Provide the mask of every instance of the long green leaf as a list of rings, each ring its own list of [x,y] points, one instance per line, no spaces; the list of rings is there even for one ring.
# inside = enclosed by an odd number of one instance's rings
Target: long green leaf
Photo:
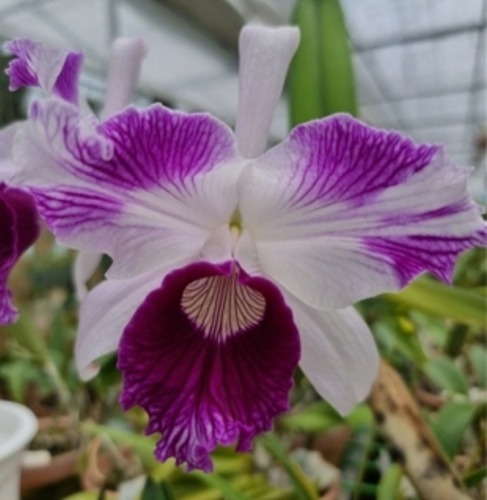
[[[307,478],[300,466],[295,462],[289,458],[282,445],[278,437],[273,433],[268,433],[260,438],[261,441],[266,448],[273,457],[278,460],[287,472],[295,490],[296,496],[300,500],[318,500],[318,494],[316,488]]]
[[[217,489],[222,493],[223,493],[225,498],[229,500],[247,500],[247,496],[235,489],[233,485],[228,481],[221,476],[217,474],[207,474],[199,472],[192,472],[192,476],[196,477],[208,486],[213,487]]]
[[[322,401],[310,404],[302,408],[297,412],[290,413],[281,417],[280,422],[282,426],[289,430],[314,433],[323,432],[338,425],[343,422],[342,417],[327,403]]]
[[[349,42],[343,14],[339,0],[298,0],[292,22],[300,27],[301,35],[301,42],[292,63],[288,79],[291,121],[293,125],[339,112],[346,112],[357,115],[357,103]]]
[[[450,358],[444,357],[437,357],[429,360],[423,367],[424,372],[428,375],[430,379],[442,389],[446,390],[452,393],[468,394],[469,383],[463,373]]]
[[[454,457],[458,451],[462,440],[478,409],[474,404],[467,402],[461,403],[453,402],[449,402],[442,407],[435,420],[432,426],[433,430],[444,450],[450,457]]]
[[[118,443],[121,443],[129,446],[135,449],[142,462],[147,469],[151,469],[157,463],[154,457],[153,452],[155,444],[155,439],[134,433],[128,430],[118,428],[105,425],[96,424],[91,422],[83,422],[81,425],[82,430],[88,435],[95,436],[106,436]]]
[[[383,473],[379,483],[377,494],[377,500],[388,500],[401,498],[400,497],[399,489],[401,480],[403,476],[403,471],[402,467],[398,464],[393,464]]]
[[[420,278],[412,283],[400,293],[383,295],[389,300],[407,305],[414,308],[420,309],[429,313],[477,327],[483,328],[486,324],[485,299],[477,293],[456,287],[450,287],[428,278]]]
[[[166,483],[162,482],[159,484],[156,482],[149,476],[146,481],[142,494],[141,500],[175,500],[174,496],[168,485]]]

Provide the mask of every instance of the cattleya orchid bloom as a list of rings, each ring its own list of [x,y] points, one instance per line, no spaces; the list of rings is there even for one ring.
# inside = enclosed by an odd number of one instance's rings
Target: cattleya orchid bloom
[[[0,325],[12,324],[18,318],[18,312],[12,303],[10,290],[6,284],[11,270],[21,256],[35,240],[39,234],[38,216],[34,201],[27,191],[11,187],[6,183],[15,171],[11,154],[12,143],[17,125],[13,124],[0,130]]]
[[[20,124],[14,123],[0,131],[0,325],[14,323],[18,316],[18,312],[11,302],[11,293],[7,286],[7,280],[11,270],[22,254],[35,240],[39,233],[38,215],[34,200],[25,190],[14,188],[6,184],[14,173],[15,169],[11,155],[14,135]],[[26,85],[40,86],[49,95],[57,95],[74,103],[78,100],[78,86],[65,84],[77,80],[81,62],[81,55],[73,52],[63,52],[45,48],[32,40],[22,39],[5,44],[5,49],[19,56],[24,53],[26,57],[12,61],[7,73],[10,77],[10,90],[14,91]]]
[[[78,107],[85,121],[94,125],[97,121],[87,103],[79,93],[78,81],[84,57],[81,53],[52,48],[27,38],[18,38],[4,44],[4,50],[16,57],[10,64],[6,72],[10,79],[9,90],[14,91],[25,86],[40,87],[49,96],[55,96]],[[141,63],[147,51],[147,47],[142,39],[130,38],[122,38],[115,41],[111,49],[108,61],[107,81],[104,106],[100,114],[101,119],[105,119],[127,106],[131,99],[139,78]],[[74,273],[75,288],[79,298],[84,298],[87,292],[86,281],[92,275],[99,263],[101,255],[90,250],[78,254],[75,264]],[[3,136],[9,139],[8,149],[11,149],[13,132],[19,124],[15,124],[9,133]]]
[[[437,145],[418,145],[396,132],[378,130],[343,114],[297,126],[282,143],[265,152],[270,123],[299,34],[296,29],[247,26],[240,38],[240,96],[235,135],[227,125],[208,114],[177,112],[157,104],[141,110],[130,107],[99,122],[88,122],[71,101],[56,96],[33,104],[28,121],[18,133],[14,151],[19,170],[15,179],[29,187],[45,220],[62,244],[78,249],[108,253],[114,259],[106,281],[95,287],[82,303],[75,361],[83,378],[93,376],[93,360],[118,348],[118,364],[123,376],[122,407],[142,406],[149,415],[148,433],[161,432],[155,453],[160,461],[171,457],[193,469],[212,470],[209,453],[219,444],[236,444],[238,450],[248,450],[255,435],[270,428],[274,417],[287,409],[294,370],[298,363],[319,394],[344,414],[366,396],[377,372],[378,354],[370,331],[351,304],[381,292],[397,290],[426,270],[449,282],[457,254],[485,241],[486,229],[478,209],[466,192],[467,171],[455,165]]]

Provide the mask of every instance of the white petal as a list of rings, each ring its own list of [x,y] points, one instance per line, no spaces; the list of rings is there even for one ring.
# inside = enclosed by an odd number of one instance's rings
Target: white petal
[[[263,153],[266,147],[273,114],[281,95],[288,67],[299,42],[299,32],[297,28],[288,26],[276,28],[252,25],[248,25],[242,29],[239,42],[240,54],[239,87],[239,102],[236,123],[236,133],[240,154],[246,158],[253,158]]]
[[[104,254],[88,252],[79,252],[76,256],[74,265],[73,274],[75,290],[78,300],[83,300],[88,292],[86,283],[90,278],[98,267]]]
[[[116,350],[123,331],[135,311],[151,291],[159,286],[164,276],[164,271],[156,272],[125,280],[108,280],[96,286],[86,297],[81,306],[78,334],[76,339],[75,354],[76,365],[81,377],[85,379],[93,377],[99,371],[94,367],[93,362],[102,356]]]
[[[143,40],[139,38],[120,38],[115,41],[112,47],[109,59],[107,82],[107,87],[104,107],[101,113],[101,118],[105,119],[130,104],[135,89],[139,79],[140,71],[142,62],[148,50],[147,46]]]
[[[14,136],[20,124],[21,123],[14,123],[6,127],[5,127],[0,130],[0,182],[9,180],[15,174],[15,167],[12,156],[12,151]]]
[[[14,150],[21,169],[17,179],[31,187],[42,216],[63,245],[81,250],[106,253],[112,257],[114,263],[107,276],[114,278],[126,278],[140,274],[185,257],[197,257],[216,229],[228,223],[237,203],[236,181],[244,164],[237,154],[234,136],[229,127],[206,114],[185,114],[156,105],[140,111],[130,107],[95,127],[83,118],[75,107],[52,100],[33,105],[29,123],[19,133]]]
[[[373,338],[367,325],[355,309],[351,307],[341,310],[320,310],[309,307],[285,292],[285,299],[292,309],[295,323],[300,333],[302,354],[300,364],[303,371],[318,393],[342,414],[350,412],[355,405],[366,398],[378,372],[379,360],[378,352]]]
[[[243,227],[253,239],[261,272],[280,284],[310,306],[319,308],[348,306],[361,299],[387,291],[399,290],[420,273],[429,271],[449,283],[458,254],[472,246],[485,244],[487,231],[478,209],[469,197],[466,188],[467,171],[453,164],[438,146],[418,145],[396,132],[377,130],[347,116],[338,115],[327,119],[307,123],[296,128],[285,141],[257,159],[244,171],[239,181],[239,205]],[[237,246],[236,259],[241,259],[245,249]]]

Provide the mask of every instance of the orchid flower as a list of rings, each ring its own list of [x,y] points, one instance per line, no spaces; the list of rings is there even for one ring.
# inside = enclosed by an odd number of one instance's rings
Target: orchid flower
[[[7,286],[7,280],[11,270],[22,254],[35,240],[39,234],[38,215],[34,199],[24,190],[12,187],[7,184],[15,171],[12,155],[13,140],[20,123],[14,123],[0,130],[0,324],[10,324],[18,318],[18,312],[11,302],[11,293]],[[14,91],[26,85],[42,87],[48,95],[56,95],[73,103],[78,102],[78,90],[76,83],[82,58],[81,54],[45,48],[40,44],[28,39],[18,39],[5,44],[5,50],[20,57],[12,61],[7,71],[10,78],[10,90]]]
[[[378,355],[370,330],[352,306],[355,301],[386,291],[398,290],[419,274],[429,270],[441,280],[450,281],[456,256],[463,250],[485,242],[486,230],[478,208],[466,193],[467,170],[455,165],[437,145],[418,145],[397,132],[378,130],[343,114],[297,126],[282,143],[265,152],[270,123],[299,35],[297,29],[247,26],[240,37],[240,93],[236,132],[210,114],[173,111],[157,104],[141,110],[130,107],[96,124],[85,121],[73,103],[56,97],[33,103],[28,122],[18,133],[14,153],[20,169],[15,178],[30,189],[45,220],[62,244],[78,249],[107,253],[114,259],[105,281],[93,289],[82,304],[75,356],[81,376],[88,378],[94,374],[92,362],[107,353],[118,349],[118,366],[123,375],[122,407],[142,406],[149,415],[147,433],[162,433],[154,452],[160,461],[172,457],[189,468],[212,469],[209,453],[219,444],[236,444],[238,451],[248,450],[255,435],[270,428],[274,417],[287,409],[294,370],[298,363],[318,393],[343,414],[366,397],[377,372]]]
[[[6,71],[10,79],[9,89],[14,91],[25,86],[40,87],[49,96],[55,96],[78,107],[87,122],[95,125],[97,121],[87,103],[79,93],[78,81],[84,57],[81,53],[52,48],[27,38],[18,38],[4,44],[5,51],[17,57],[10,64]],[[112,46],[108,61],[107,81],[104,106],[100,114],[102,119],[106,119],[128,105],[138,82],[141,64],[147,49],[143,40],[134,38],[117,39]],[[81,300],[87,293],[86,282],[99,265],[101,254],[88,250],[78,253],[74,268],[74,281],[77,295]]]
[[[0,130],[0,326],[15,322],[18,317],[18,312],[12,303],[11,294],[7,282],[10,272],[20,257],[35,240],[39,234],[38,216],[34,200],[27,191],[9,186],[7,183],[15,172],[13,161],[11,156],[13,139],[18,125],[14,123]]]

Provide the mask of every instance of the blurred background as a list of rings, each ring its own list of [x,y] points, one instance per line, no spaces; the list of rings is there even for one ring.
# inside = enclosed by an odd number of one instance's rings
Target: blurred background
[[[487,265],[484,251],[468,251],[459,262],[453,289],[425,276],[401,294],[376,298],[358,305],[373,331],[389,371],[386,377],[391,393],[407,415],[392,431],[377,417],[380,402],[373,398],[344,419],[318,398],[302,374],[297,375],[290,413],[277,421],[276,431],[258,440],[253,455],[237,455],[227,448],[215,452],[216,474],[185,473],[171,463],[157,464],[152,458],[153,439],[141,436],[146,418],[138,410],[122,414],[117,401],[120,383],[113,356],[106,359],[99,378],[82,385],[73,369],[71,353],[78,315],[71,282],[73,252],[57,247],[46,230],[36,244],[15,269],[11,281],[23,318],[13,327],[0,328],[0,398],[16,400],[32,408],[41,422],[30,457],[38,466],[26,465],[23,478],[23,496],[27,499],[76,499],[123,498],[203,500],[230,499],[441,498],[485,498],[485,456],[487,360],[485,344],[485,306]],[[255,22],[273,25],[300,24],[303,42],[290,73],[289,84],[273,120],[270,143],[277,143],[300,121],[339,111],[349,112],[376,126],[401,130],[421,142],[443,143],[455,162],[475,167],[470,188],[478,202],[486,204],[487,99],[486,46],[487,0],[473,0],[219,0],[0,0],[0,43],[17,36],[28,36],[54,46],[83,51],[86,59],[80,85],[95,110],[103,105],[108,49],[117,37],[144,37],[149,47],[134,103],[141,106],[156,101],[187,111],[208,111],[234,125],[238,95],[238,35],[244,23]],[[426,490],[409,465],[418,458],[393,437],[408,428],[425,443],[430,461],[433,490]],[[0,126],[22,118],[36,91],[9,93],[4,72],[0,76]],[[314,102],[311,96],[316,88],[328,97]],[[102,267],[91,284],[103,279]],[[0,63],[4,68],[10,58],[3,56]]]
[[[460,3],[453,0],[342,0],[356,80],[360,117],[378,126],[405,131],[419,141],[444,143],[455,160],[462,164],[480,164],[486,140],[486,1],[472,0]],[[209,111],[230,123],[234,122],[237,105],[237,48],[239,31],[245,22],[258,22],[273,25],[290,23],[295,0],[85,0],[0,0],[0,39],[4,41],[15,36],[28,35],[53,45],[84,51],[86,58],[83,85],[93,101],[102,100],[108,50],[114,38],[122,36],[142,36],[151,47],[142,70],[140,95],[150,100],[161,100],[181,109]],[[275,141],[282,139],[288,131],[287,111],[284,102],[275,119],[272,136]]]

